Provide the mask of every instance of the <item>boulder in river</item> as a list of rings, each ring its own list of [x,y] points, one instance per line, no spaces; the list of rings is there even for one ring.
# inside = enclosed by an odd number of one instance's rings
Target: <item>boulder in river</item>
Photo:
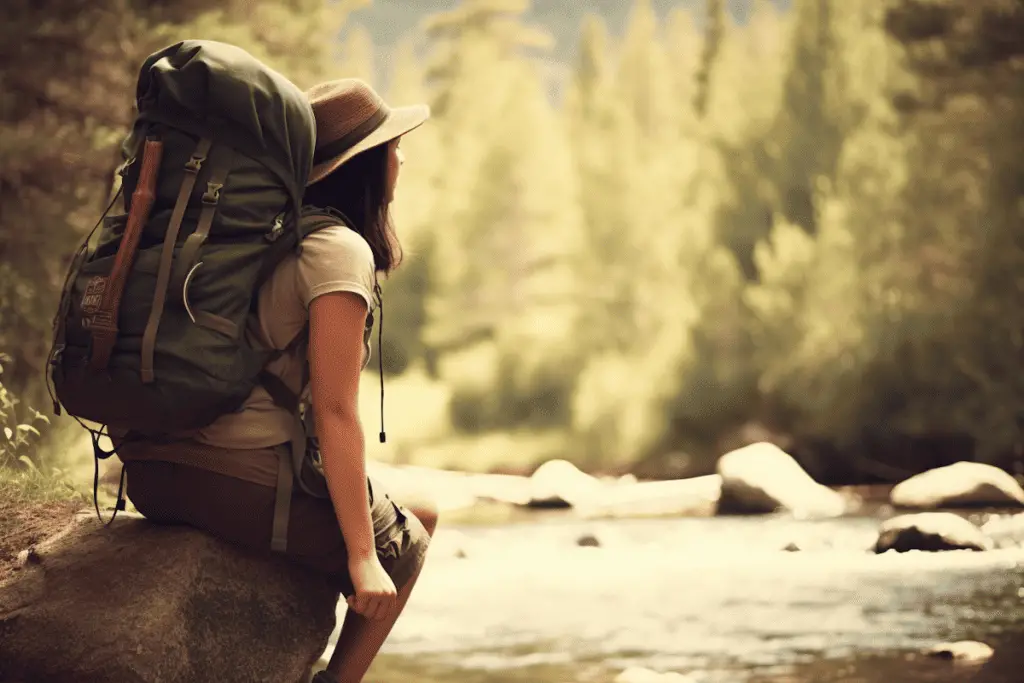
[[[718,514],[760,514],[784,511],[807,517],[831,517],[844,514],[847,503],[841,495],[813,480],[794,458],[773,444],[766,442],[759,442],[727,453],[719,459],[717,469],[721,479],[721,496],[718,503]]]
[[[565,508],[584,504],[598,497],[606,485],[591,475],[583,472],[567,460],[555,459],[544,463],[538,467],[529,479],[530,489],[529,507],[544,508]]]
[[[989,660],[994,654],[993,648],[985,643],[976,641],[959,641],[947,643],[941,643],[926,650],[926,654],[932,657],[960,662],[977,663]]]
[[[882,523],[874,550],[877,554],[892,550],[902,552],[917,550],[923,551],[966,550],[982,551],[992,549],[995,545],[980,529],[969,521],[955,514],[946,512],[929,512],[897,516]]]
[[[79,515],[63,532],[39,544],[19,570],[0,585],[0,683],[71,681],[83,683],[189,683],[197,681],[304,681],[324,650],[334,626],[338,592],[321,577],[276,557],[248,555],[187,527],[158,526],[124,512],[110,527],[102,527],[91,514]]]
[[[642,667],[629,667],[621,672],[614,680],[614,683],[694,683],[694,679],[681,673],[673,672],[658,672]]]
[[[987,506],[996,507],[1024,507],[1024,490],[1012,476],[1004,470],[988,464],[972,462],[959,462],[913,476],[894,487],[891,493],[891,503],[897,507],[916,509],[926,509]]]

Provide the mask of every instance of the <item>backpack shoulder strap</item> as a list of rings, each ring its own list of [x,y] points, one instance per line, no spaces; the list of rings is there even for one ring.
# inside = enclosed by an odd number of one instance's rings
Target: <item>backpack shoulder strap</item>
[[[340,224],[353,229],[351,221],[340,212],[330,209],[322,209],[311,207],[304,207],[298,220],[297,229],[286,229],[276,230],[269,234],[275,235],[273,243],[267,251],[256,280],[256,290],[263,285],[286,255],[292,251],[301,252],[301,241],[311,234],[320,230]],[[254,311],[256,298],[252,300]]]
[[[342,224],[352,229],[351,221],[340,212],[333,209],[310,208],[304,211],[299,223],[298,231],[300,240],[320,230]],[[264,367],[260,374],[260,381],[276,404],[293,413],[298,413],[300,401],[299,397],[279,378]],[[308,321],[285,347],[274,352],[269,361],[273,361],[283,355],[292,353],[302,345],[308,342],[309,330]],[[308,380],[308,361],[304,369],[302,383],[304,388]]]
[[[355,230],[354,225],[350,219],[340,211],[334,208],[304,207],[298,230],[301,240],[313,233],[325,228],[343,225],[351,230]]]

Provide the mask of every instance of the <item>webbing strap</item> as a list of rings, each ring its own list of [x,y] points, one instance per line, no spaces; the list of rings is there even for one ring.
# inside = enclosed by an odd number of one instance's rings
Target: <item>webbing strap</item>
[[[163,242],[153,301],[141,344],[141,357],[140,374],[143,383],[151,383],[155,380],[154,361],[156,338],[166,301],[167,290],[170,279],[175,247],[182,222],[199,173],[212,145],[210,138],[201,138],[184,169],[184,175]]]
[[[306,480],[304,475],[308,473],[318,474],[312,466],[306,467],[304,463],[307,459],[308,443],[308,436],[301,416],[296,414],[292,434],[291,457],[293,472],[299,486],[306,494],[316,498],[329,498],[329,493],[326,487],[326,481],[322,478],[318,480],[321,485],[314,489]]]
[[[178,304],[183,304],[186,300],[185,289],[189,274],[196,265],[200,249],[206,242],[210,232],[221,193],[233,164],[233,156],[217,161],[207,184],[207,188],[202,197],[202,207],[196,230],[187,237],[175,264],[170,293],[173,301]],[[229,148],[219,146],[218,151],[228,155],[232,154]]]
[[[279,449],[278,471],[272,532],[271,547],[274,552],[285,552],[287,548],[287,537],[290,513],[290,509],[293,487],[293,476],[289,449]]]

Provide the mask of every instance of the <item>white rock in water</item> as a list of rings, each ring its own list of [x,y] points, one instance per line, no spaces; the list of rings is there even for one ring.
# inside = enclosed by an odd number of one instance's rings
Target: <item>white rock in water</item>
[[[959,462],[948,466],[936,468],[909,478],[893,488],[890,499],[893,506],[916,509],[931,509],[945,507],[972,506],[1006,506],[1019,507],[1024,506],[1024,490],[1010,474],[992,465],[974,462]]]
[[[722,483],[719,511],[723,513],[755,514],[789,511],[798,516],[811,517],[829,517],[842,515],[847,504],[840,494],[816,482],[791,455],[771,443],[759,442],[727,453],[719,459],[717,467]]]
[[[530,478],[530,506],[574,506],[585,503],[597,496],[605,488],[599,479],[581,471],[573,464],[565,460],[557,459],[546,462],[539,466]]]
[[[891,550],[899,552],[914,551],[973,550],[978,551],[991,550],[995,544],[979,528],[969,521],[953,513],[945,512],[927,512],[897,516],[885,521],[880,526],[874,551],[880,554]]]
[[[662,673],[641,667],[630,667],[621,672],[614,680],[614,683],[695,683],[691,677],[675,672],[670,672]]]
[[[926,652],[929,656],[957,661],[970,662],[981,662],[986,661],[992,657],[994,653],[993,648],[984,643],[976,641],[960,641],[948,643],[942,643],[929,648]]]

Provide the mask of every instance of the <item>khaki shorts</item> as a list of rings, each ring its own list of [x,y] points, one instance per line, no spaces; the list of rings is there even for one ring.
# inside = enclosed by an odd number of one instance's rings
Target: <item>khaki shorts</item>
[[[275,488],[187,465],[156,460],[131,460],[125,464],[128,497],[141,514],[155,523],[190,525],[232,544],[257,552],[271,553],[270,547],[275,498]],[[293,491],[285,555],[294,561],[334,578],[340,591],[347,597],[353,592],[344,540],[331,500],[311,497],[297,488]],[[372,520],[378,557],[397,588],[401,588],[417,574],[424,561],[430,538],[423,526],[413,514],[392,500],[378,481],[370,479],[368,485]]]

